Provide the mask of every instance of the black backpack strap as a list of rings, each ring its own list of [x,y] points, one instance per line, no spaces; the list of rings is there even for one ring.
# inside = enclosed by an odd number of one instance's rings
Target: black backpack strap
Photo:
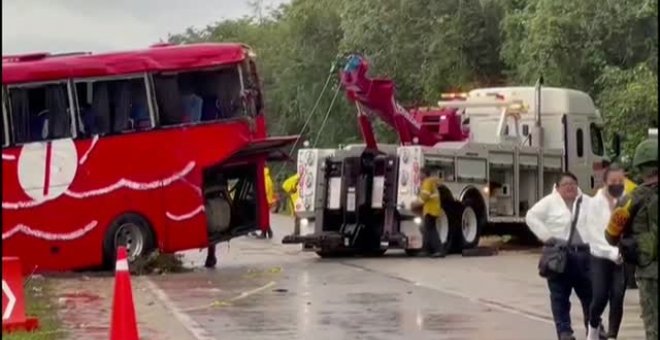
[[[573,239],[574,234],[576,231],[576,227],[579,217],[580,209],[582,201],[582,195],[578,200],[576,204],[576,207],[575,211],[574,216],[571,223],[571,227],[568,240],[567,239],[567,244],[571,245],[570,244]]]

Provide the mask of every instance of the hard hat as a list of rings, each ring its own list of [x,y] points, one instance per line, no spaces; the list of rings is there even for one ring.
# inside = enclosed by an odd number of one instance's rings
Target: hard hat
[[[657,163],[658,159],[658,139],[646,139],[639,144],[636,148],[633,159],[633,167],[639,167],[645,165],[652,165],[648,163]]]

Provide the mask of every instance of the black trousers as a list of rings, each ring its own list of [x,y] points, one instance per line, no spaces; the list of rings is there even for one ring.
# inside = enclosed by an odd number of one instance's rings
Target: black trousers
[[[437,217],[427,214],[423,218],[423,248],[428,254],[432,254],[437,253],[442,251],[441,243],[438,232],[436,227],[436,223]]]
[[[609,312],[608,337],[617,338],[623,315],[624,301],[626,286],[626,278],[624,265],[618,265],[610,260],[591,256],[591,273],[593,292],[593,299],[590,308],[590,326],[597,327],[601,324],[601,316],[608,302],[609,302]]]
[[[590,305],[592,298],[592,288],[590,274],[590,255],[587,249],[578,251],[571,251],[568,253],[566,266],[564,273],[552,277],[547,280],[550,292],[551,308],[558,336],[561,334],[574,334],[571,325],[570,308],[571,310],[570,296],[574,289],[581,303],[585,322],[584,326],[586,331]]]

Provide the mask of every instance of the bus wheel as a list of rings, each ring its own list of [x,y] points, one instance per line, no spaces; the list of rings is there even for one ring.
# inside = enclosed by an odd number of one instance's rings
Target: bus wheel
[[[124,245],[127,249],[129,263],[133,263],[138,259],[150,254],[154,250],[155,244],[153,233],[149,225],[145,219],[138,215],[133,213],[126,213],[115,219],[108,229],[104,241],[103,248],[106,267],[110,268],[114,268],[116,257],[117,247]]]

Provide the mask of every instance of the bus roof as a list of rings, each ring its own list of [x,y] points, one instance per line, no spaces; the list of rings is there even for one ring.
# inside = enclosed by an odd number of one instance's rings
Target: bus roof
[[[2,81],[3,85],[40,82],[72,78],[83,78],[113,76],[146,72],[171,71],[186,69],[196,69],[238,63],[246,58],[249,48],[245,45],[237,43],[203,43],[201,44],[179,45],[159,44],[146,49],[130,51],[95,54],[80,53],[59,55],[51,55],[47,53],[35,53],[18,56],[3,56],[2,65]]]

